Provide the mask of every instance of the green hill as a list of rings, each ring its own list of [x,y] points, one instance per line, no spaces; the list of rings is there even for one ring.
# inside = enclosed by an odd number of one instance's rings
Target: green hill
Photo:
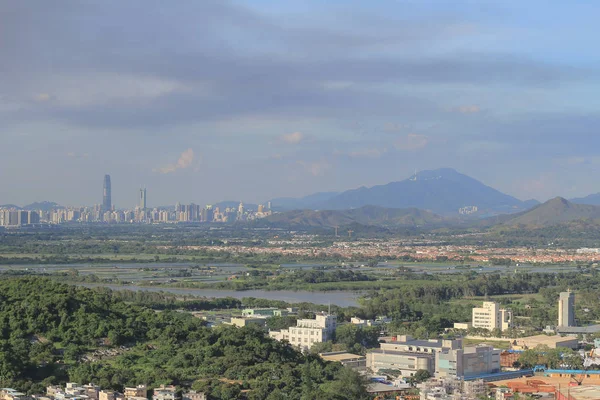
[[[297,210],[281,213],[274,214],[266,218],[265,221],[274,225],[297,227],[324,227],[347,226],[353,224],[357,224],[369,226],[394,227],[409,227],[438,225],[445,222],[444,218],[431,212],[413,208],[409,209],[392,209],[374,206],[365,206],[357,209],[341,210],[325,210],[321,211],[303,210]]]
[[[0,385],[32,393],[42,393],[48,384],[63,384],[68,381],[93,382],[107,389],[123,390],[123,386],[146,383],[151,387],[171,383],[206,391],[209,399],[242,399],[254,400],[270,398],[309,399],[346,399],[345,390],[355,393],[352,398],[365,399],[365,390],[357,374],[336,364],[326,362],[315,356],[305,356],[287,345],[268,338],[259,327],[238,328],[228,327],[216,329],[207,328],[201,320],[184,313],[168,311],[158,313],[147,308],[132,305],[115,299],[109,289],[94,290],[62,284],[43,278],[12,278],[0,281]],[[112,350],[117,354],[97,361],[87,361],[83,356],[99,349]]]
[[[499,225],[500,227],[504,226],[515,227],[521,226],[526,227],[545,227],[564,224],[570,224],[582,221],[595,224],[600,223],[600,206],[580,204],[573,203],[561,197],[556,197],[525,212],[516,215]]]

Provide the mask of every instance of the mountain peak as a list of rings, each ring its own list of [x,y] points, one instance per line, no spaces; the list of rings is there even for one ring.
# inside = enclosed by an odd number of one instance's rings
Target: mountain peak
[[[427,210],[442,215],[455,215],[464,214],[493,215],[501,213],[513,213],[527,209],[529,205],[511,196],[502,193],[478,181],[451,168],[442,168],[433,170],[425,170],[412,175],[405,180],[366,188],[362,187],[344,192],[318,204],[318,209],[346,209],[357,208],[367,205],[374,205],[386,208],[415,208]]]
[[[542,205],[550,205],[566,207],[569,207],[573,204],[564,198],[559,196],[549,200],[545,203]]]

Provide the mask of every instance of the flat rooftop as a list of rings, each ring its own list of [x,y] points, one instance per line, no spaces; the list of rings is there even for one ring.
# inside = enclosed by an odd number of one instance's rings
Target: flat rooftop
[[[588,334],[596,333],[600,332],[600,325],[588,325],[590,326],[578,327],[558,327],[556,328],[557,332],[567,334]]]
[[[341,362],[346,361],[348,361],[363,360],[367,358],[364,356],[354,354],[350,353],[337,353],[331,354],[325,353],[321,353],[320,355],[324,360],[331,361]]]
[[[554,336],[540,335],[535,336],[520,338],[516,339],[518,345],[524,343],[530,347],[534,347],[538,345],[543,345],[554,346],[561,343],[570,342],[576,341],[578,339],[571,337],[562,337],[558,335]]]
[[[374,349],[370,351],[370,353],[385,354],[393,355],[408,356],[425,358],[433,358],[436,356],[432,353],[410,352],[402,351],[388,350],[378,349]]]
[[[562,387],[559,392],[564,396],[569,395],[571,399],[576,400],[596,400],[600,399],[600,385],[591,385],[587,386]]]
[[[386,342],[386,344],[390,344],[395,345],[393,344],[406,346],[407,345],[412,346],[423,347],[442,348],[442,342],[437,340],[427,341],[429,340],[410,340],[405,342],[403,341],[392,341]]]

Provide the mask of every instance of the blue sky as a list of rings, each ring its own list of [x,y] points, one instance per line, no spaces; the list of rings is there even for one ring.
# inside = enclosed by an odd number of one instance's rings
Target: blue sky
[[[0,139],[0,203],[24,203],[50,199],[66,205],[100,203],[104,173],[112,175],[114,203],[120,207],[134,206],[139,185],[147,186],[149,206],[185,202],[209,203],[227,199],[261,202],[274,197],[306,195],[318,191],[340,190],[404,179],[416,170],[452,167],[518,198],[545,200],[557,195],[572,197],[600,192],[600,137],[597,133],[600,120],[600,54],[596,49],[598,4],[587,1],[304,1],[300,2],[203,0],[199,1],[77,1],[73,0],[17,2],[0,0]]]

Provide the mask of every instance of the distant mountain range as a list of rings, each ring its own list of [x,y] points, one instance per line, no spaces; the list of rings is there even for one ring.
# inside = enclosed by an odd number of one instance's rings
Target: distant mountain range
[[[357,224],[368,226],[393,227],[406,227],[429,226],[439,225],[445,222],[445,218],[430,212],[413,208],[407,209],[392,209],[375,206],[365,206],[356,209],[315,211],[311,210],[297,210],[280,213],[276,213],[264,219],[267,224],[289,227],[342,227]]]
[[[299,198],[285,197],[271,199],[272,206],[275,211],[287,210],[314,209],[320,204],[329,200],[339,194],[339,192],[321,192]]]
[[[368,226],[386,228],[402,228],[415,227],[428,228],[455,227],[527,229],[583,223],[600,225],[600,206],[577,204],[560,197],[557,197],[523,212],[512,214],[504,214],[481,219],[459,217],[441,216],[432,212],[414,208],[402,209],[393,209],[374,206],[366,206],[358,208],[345,210],[325,210],[321,211],[305,210],[297,210],[273,214],[261,221],[267,225],[294,228],[319,228],[346,227],[353,225]]]
[[[592,194],[585,197],[577,198],[570,199],[569,201],[573,203],[581,204],[596,205],[600,206],[600,193],[595,193],[597,194]]]
[[[36,202],[26,205],[22,207],[17,205],[11,204],[0,205],[0,208],[12,208],[26,210],[38,210],[49,211],[53,209],[59,209],[64,207],[54,202],[44,201],[40,202]]]
[[[274,208],[291,209],[342,210],[364,207],[368,205],[399,209],[416,208],[442,215],[459,215],[459,209],[466,207],[477,206],[477,215],[481,216],[514,213],[525,210],[540,203],[534,200],[523,201],[500,192],[474,179],[449,168],[420,172],[405,180],[371,187],[363,187],[339,193],[330,192],[317,194],[297,199],[284,198],[271,200]]]

